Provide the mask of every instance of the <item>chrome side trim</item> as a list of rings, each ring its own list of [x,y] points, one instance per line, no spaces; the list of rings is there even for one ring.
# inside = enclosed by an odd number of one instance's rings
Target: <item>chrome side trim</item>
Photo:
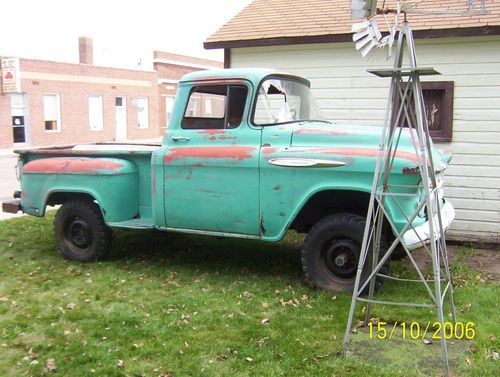
[[[341,167],[346,165],[346,163],[340,161],[330,160],[313,159],[299,158],[275,158],[267,161],[273,165],[285,167],[313,167],[320,168],[337,167]]]

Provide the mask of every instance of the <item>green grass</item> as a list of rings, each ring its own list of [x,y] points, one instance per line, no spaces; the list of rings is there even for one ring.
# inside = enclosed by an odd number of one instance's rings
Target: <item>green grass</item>
[[[351,297],[347,294],[335,294],[311,290],[304,284],[299,255],[302,239],[298,234],[291,234],[279,244],[157,233],[115,232],[113,250],[106,260],[97,263],[80,264],[64,260],[56,251],[52,231],[53,212],[44,219],[21,218],[0,222],[0,376],[51,375],[46,367],[47,359],[53,359],[57,368],[56,375],[69,376],[197,376],[371,376],[417,375],[414,369],[381,364],[366,359],[339,357]],[[500,291],[497,283],[483,278],[483,273],[459,263],[453,266],[456,283],[455,295],[459,321],[474,321],[477,331],[473,352],[458,366],[457,375],[494,376],[498,371],[498,363],[492,355],[499,350],[498,299]],[[429,310],[376,306],[373,315],[388,321],[427,321],[436,318]],[[377,297],[384,299],[406,299],[421,296],[423,301],[426,293],[417,287],[388,282]],[[411,275],[406,266],[396,265],[394,270],[400,275]],[[355,318],[361,318],[362,305],[358,305]],[[435,375],[443,373],[437,364]]]

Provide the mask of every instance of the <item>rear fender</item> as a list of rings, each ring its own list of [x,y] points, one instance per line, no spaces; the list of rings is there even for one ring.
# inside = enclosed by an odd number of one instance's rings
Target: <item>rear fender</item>
[[[47,204],[61,204],[65,201],[72,198],[73,193],[75,197],[84,194],[89,195],[98,202],[106,222],[123,221],[134,218],[139,212],[138,174],[137,167],[132,162],[123,159],[107,158],[56,157],[30,161],[23,166],[21,172],[21,185],[22,189],[21,206],[24,212],[36,216],[44,216]]]

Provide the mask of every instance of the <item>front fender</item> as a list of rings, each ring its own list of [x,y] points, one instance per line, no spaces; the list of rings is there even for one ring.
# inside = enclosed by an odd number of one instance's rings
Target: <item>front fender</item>
[[[261,207],[262,219],[262,225],[266,232],[261,239],[269,241],[277,241],[282,239],[296,218],[312,197],[321,192],[329,191],[334,195],[335,191],[351,192],[356,193],[356,192],[370,195],[371,191],[371,181],[364,184],[361,179],[355,184],[347,182],[338,185],[330,184],[317,185],[295,197],[294,201],[276,197],[274,203],[269,202]],[[398,232],[406,225],[406,220],[400,209],[403,209],[407,215],[412,213],[415,209],[418,201],[417,198],[407,197],[400,201],[399,205],[392,200],[386,200],[385,204],[385,208]],[[418,217],[414,221],[414,225],[419,225],[424,221]],[[285,205],[288,201],[289,205]],[[289,208],[288,212],[285,208]]]

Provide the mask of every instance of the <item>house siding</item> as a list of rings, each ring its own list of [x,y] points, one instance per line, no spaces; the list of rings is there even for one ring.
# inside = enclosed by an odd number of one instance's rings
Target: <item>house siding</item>
[[[452,151],[454,156],[446,175],[445,192],[456,208],[456,219],[447,234],[450,240],[500,243],[500,36],[417,40],[417,56],[420,67],[432,66],[442,75],[425,77],[421,81],[454,81],[453,137],[451,143],[438,143],[438,148]],[[370,56],[363,60],[351,43],[318,44],[245,48],[235,48],[230,51],[231,67],[265,67],[276,68],[303,76],[310,79],[314,93],[326,117],[337,122],[364,124],[383,124],[390,80],[378,78],[366,72],[367,68],[386,68],[391,64],[382,57]]]

